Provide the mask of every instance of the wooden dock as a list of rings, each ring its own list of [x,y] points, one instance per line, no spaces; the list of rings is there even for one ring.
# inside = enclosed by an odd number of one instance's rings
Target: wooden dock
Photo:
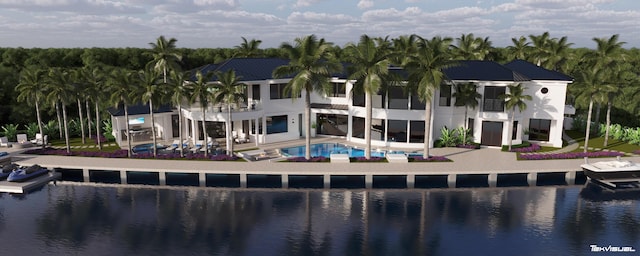
[[[10,182],[5,180],[0,182],[0,192],[17,193],[25,193],[37,188],[43,186],[51,181],[60,179],[62,174],[54,172],[49,172],[48,174],[36,177],[32,179],[22,182]]]

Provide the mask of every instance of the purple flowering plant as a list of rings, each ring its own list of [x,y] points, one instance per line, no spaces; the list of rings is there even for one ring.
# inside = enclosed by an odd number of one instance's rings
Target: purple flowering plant
[[[580,152],[556,153],[552,153],[546,154],[542,153],[538,154],[521,154],[518,159],[525,160],[538,160],[561,159],[577,159],[587,157],[593,158],[604,157],[613,157],[622,156],[625,154],[620,152],[604,151],[599,151],[595,152],[586,152],[588,153]]]

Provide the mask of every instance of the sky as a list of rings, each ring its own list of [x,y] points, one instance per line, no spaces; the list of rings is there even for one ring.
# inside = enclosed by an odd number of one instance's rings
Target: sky
[[[522,36],[539,35],[548,31],[551,37],[559,38],[566,36],[573,47],[584,47],[595,48],[594,37],[607,38],[618,33],[625,48],[640,47],[640,1],[636,0],[391,0],[0,0],[0,47],[48,48],[105,47],[133,47],[146,48],[160,36],[177,39],[176,46],[180,48],[208,48],[233,47],[242,43],[242,38],[262,40],[261,48],[277,47],[284,42],[293,42],[295,38],[312,34],[340,46],[357,41],[362,34],[377,37],[417,34],[423,37],[446,36],[457,38],[464,34],[472,33],[477,37],[488,37],[497,48],[512,45],[511,39]]]

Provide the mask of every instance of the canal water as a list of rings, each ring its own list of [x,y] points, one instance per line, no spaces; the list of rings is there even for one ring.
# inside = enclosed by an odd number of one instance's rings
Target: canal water
[[[640,250],[640,197],[637,192],[609,193],[591,185],[491,188],[363,190],[263,189],[230,189],[187,187],[169,187],[61,182],[56,185],[49,185],[25,195],[0,194],[0,255],[578,255],[597,254],[591,250]]]

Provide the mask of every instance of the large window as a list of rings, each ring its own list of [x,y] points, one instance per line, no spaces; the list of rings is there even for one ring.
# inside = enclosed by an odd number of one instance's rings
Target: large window
[[[388,93],[389,97],[389,104],[388,108],[391,109],[408,109],[408,104],[409,98],[404,92],[404,91],[401,87],[395,86],[391,86]]]
[[[422,143],[424,142],[424,138],[425,122],[423,121],[410,121],[410,142],[413,143]]]
[[[254,101],[257,100],[261,100],[260,91],[260,86],[259,84],[255,84],[253,85],[252,86],[252,98]]]
[[[372,119],[371,140],[383,140],[385,131],[385,120],[379,119]],[[365,131],[365,118],[357,117],[352,117],[352,137],[364,139]]]
[[[270,99],[281,99],[292,98],[290,91],[285,93],[285,91],[286,83],[280,83],[278,84],[270,84]],[[300,97],[300,95],[297,96]]]
[[[518,121],[514,121],[513,123],[512,132],[512,140],[518,139],[517,138],[517,133],[518,125]]]
[[[411,109],[414,110],[424,110],[425,108],[425,103],[421,102],[418,96],[416,95],[412,95],[411,98]]]
[[[451,89],[451,85],[446,84],[442,84],[440,87],[440,91],[439,106],[451,106],[451,98],[452,94]]]
[[[346,97],[346,88],[345,83],[338,83],[334,82],[330,84],[332,89],[328,96],[331,97]]]
[[[487,86],[484,91],[483,111],[490,112],[504,112],[504,100],[500,99],[500,95],[505,95],[505,87]]]
[[[551,120],[543,119],[530,119],[529,128],[529,140],[544,141],[549,141],[550,133]]]
[[[279,116],[275,116],[267,117],[266,120],[266,128],[267,134],[284,133],[288,132],[288,128],[287,115],[283,115]]]
[[[405,120],[389,120],[387,134],[387,140],[390,142],[407,142],[407,121]]]
[[[333,135],[340,136],[344,136],[347,134],[348,126],[348,116],[344,115],[328,114],[317,114],[317,133],[320,134]]]

